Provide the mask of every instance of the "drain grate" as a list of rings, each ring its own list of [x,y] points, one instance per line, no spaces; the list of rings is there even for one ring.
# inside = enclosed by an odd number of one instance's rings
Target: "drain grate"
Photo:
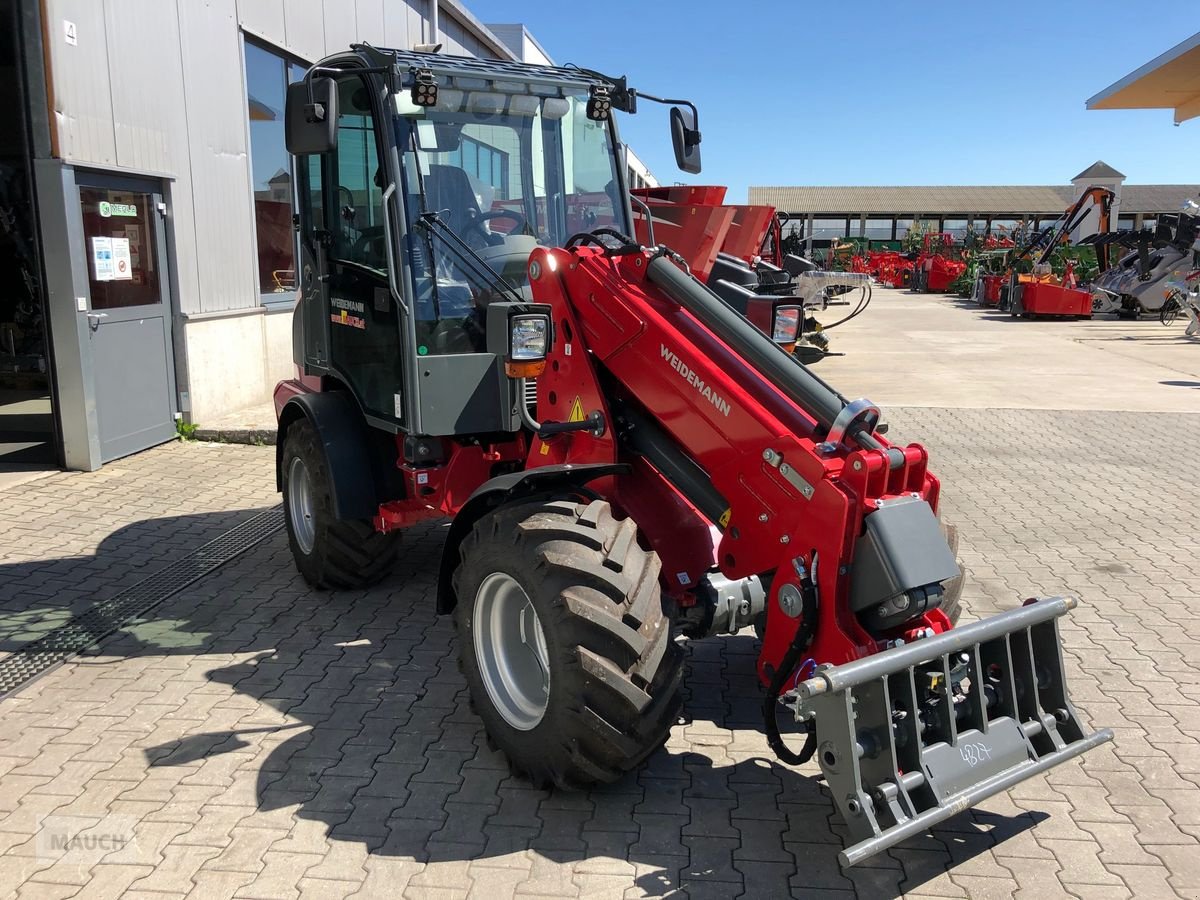
[[[150,610],[171,596],[230,561],[280,530],[284,524],[282,508],[278,506],[253,516],[113,598],[98,602],[60,627],[17,649],[0,663],[0,698],[6,696]]]

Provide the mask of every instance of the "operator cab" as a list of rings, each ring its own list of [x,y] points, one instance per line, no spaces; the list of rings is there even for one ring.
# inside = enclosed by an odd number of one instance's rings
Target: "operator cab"
[[[580,70],[357,47],[322,61],[288,91],[286,126],[288,148],[297,158],[300,254],[300,298],[294,325],[294,354],[301,377],[319,378],[324,389],[348,388],[372,425],[397,432],[450,437],[513,431],[520,429],[515,382],[505,376],[503,359],[488,348],[488,308],[498,300],[512,309],[533,302],[526,271],[530,254],[537,246],[564,246],[572,235],[605,226],[626,235],[631,231],[622,152],[611,114],[588,115],[594,94],[613,86],[600,76]]]

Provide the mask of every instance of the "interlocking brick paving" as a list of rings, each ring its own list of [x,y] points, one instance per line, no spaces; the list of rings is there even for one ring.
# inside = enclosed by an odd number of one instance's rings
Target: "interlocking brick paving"
[[[689,645],[688,722],[636,776],[604,789],[576,795],[533,790],[488,749],[457,669],[453,623],[432,613],[442,524],[412,530],[401,569],[378,589],[333,594],[312,591],[297,577],[282,533],[175,596],[94,649],[0,703],[0,896],[380,897],[893,896],[1200,897],[1200,627],[1191,611],[1200,601],[1192,541],[1197,522],[1193,480],[1172,449],[1198,445],[1200,416],[1148,417],[1136,413],[891,409],[892,438],[925,442],[944,483],[944,514],[962,528],[968,616],[988,615],[1033,594],[1078,593],[1084,602],[1062,627],[1075,700],[1089,722],[1116,729],[1116,741],[844,873],[836,863],[845,833],[813,765],[797,771],[773,761],[759,727],[754,638],[747,634]],[[88,475],[54,476],[0,495],[0,518],[24,529],[0,548],[0,622],[8,652],[46,627],[274,503],[273,448],[171,445]]]

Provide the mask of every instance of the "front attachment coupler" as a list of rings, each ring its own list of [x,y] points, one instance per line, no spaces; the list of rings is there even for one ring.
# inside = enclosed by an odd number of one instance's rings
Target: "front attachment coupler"
[[[831,792],[855,842],[840,854],[843,865],[853,865],[999,793],[1113,738],[1111,729],[1086,734],[1068,697],[1056,620],[1078,604],[1074,598],[1052,598],[840,666],[823,668],[789,694],[798,719],[815,720],[817,757]]]

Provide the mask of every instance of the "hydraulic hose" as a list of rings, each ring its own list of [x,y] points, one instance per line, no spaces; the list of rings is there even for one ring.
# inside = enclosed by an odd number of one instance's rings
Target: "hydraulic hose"
[[[816,586],[809,571],[805,571],[800,563],[797,567],[801,574],[800,585],[803,603],[801,620],[786,653],[774,674],[765,696],[763,709],[764,723],[768,744],[779,759],[790,765],[802,765],[810,761],[817,748],[816,730],[814,723],[807,723],[807,735],[802,748],[798,754],[787,747],[780,732],[776,716],[778,699],[815,633],[818,606]]]
[[[850,321],[865,311],[870,304],[872,297],[871,286],[867,285],[860,288],[860,296],[857,305],[853,311],[844,317],[828,325],[821,325],[822,331],[827,331],[838,326]]]

